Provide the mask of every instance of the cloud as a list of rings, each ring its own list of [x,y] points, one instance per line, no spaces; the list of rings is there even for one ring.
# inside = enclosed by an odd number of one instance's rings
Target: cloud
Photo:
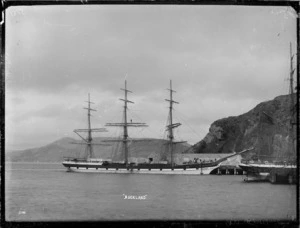
[[[66,14],[64,9],[56,9],[36,8],[23,10],[24,15],[20,23],[14,23],[14,18],[7,18],[12,27],[19,32],[8,30],[8,59],[12,64],[11,69],[12,85],[21,88],[33,88],[42,92],[61,91],[71,83],[75,81],[83,85],[96,85],[101,89],[105,89],[109,85],[114,85],[127,74],[135,81],[142,77],[145,83],[139,83],[142,87],[146,84],[151,87],[150,79],[156,78],[173,77],[177,78],[198,73],[206,74],[210,73],[208,69],[194,72],[183,67],[186,63],[191,69],[203,65],[202,61],[211,63],[206,68],[225,68],[226,60],[238,62],[242,68],[248,44],[263,47],[255,50],[264,50],[264,54],[280,54],[282,50],[282,44],[276,52],[267,41],[275,40],[271,33],[276,33],[280,27],[274,23],[282,18],[269,13],[265,10],[250,10],[246,8],[226,7],[222,8],[216,7],[178,7],[174,6],[128,7],[119,6],[115,7],[89,7],[85,9],[71,8]],[[268,33],[263,31],[265,27],[259,19],[263,19],[268,26]],[[78,12],[86,14],[86,18],[75,18]],[[140,16],[144,20],[137,20]],[[257,59],[260,55],[252,57]],[[255,32],[250,28],[255,28]],[[201,11],[202,15],[198,15]]]
[[[150,127],[142,133],[150,137],[158,137],[162,135],[168,112],[168,104],[163,100],[169,97],[167,89],[171,78],[175,90],[174,99],[181,103],[174,108],[178,113],[178,121],[187,120],[185,125],[190,125],[199,136],[188,133],[189,129],[182,126],[180,133],[186,137],[188,141],[195,142],[205,136],[210,124],[217,119],[232,115],[238,115],[251,109],[259,102],[270,99],[287,92],[283,82],[289,71],[289,42],[296,43],[296,18],[284,7],[195,6],[159,5],[116,5],[78,7],[77,6],[17,7],[9,8],[6,18],[6,119],[11,128],[7,129],[9,139],[20,142],[54,140],[61,135],[72,133],[72,129],[86,127],[86,114],[83,108],[89,92],[97,110],[92,119],[95,126],[101,126],[106,122],[116,122],[122,119],[122,103],[118,100],[124,96],[120,88],[124,87],[124,80],[127,79],[128,89],[133,91],[128,98],[136,103],[129,106],[131,118],[148,123]],[[15,129],[24,129],[25,133],[19,132]]]

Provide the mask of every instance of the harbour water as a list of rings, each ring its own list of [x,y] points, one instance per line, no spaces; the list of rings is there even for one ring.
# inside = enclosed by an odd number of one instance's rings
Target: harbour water
[[[41,163],[6,163],[5,182],[5,211],[6,221],[96,221],[155,220],[244,220],[262,220],[266,221],[279,220],[296,220],[296,185],[285,185],[255,182],[247,183],[243,181],[244,176],[236,175],[202,175],[197,176],[173,175],[153,175],[117,174],[68,173],[61,164]]]

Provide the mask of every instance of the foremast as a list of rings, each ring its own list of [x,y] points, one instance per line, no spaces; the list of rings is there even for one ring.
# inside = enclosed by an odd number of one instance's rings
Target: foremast
[[[83,143],[78,143],[74,142],[74,144],[86,144],[85,157],[88,162],[90,159],[95,157],[92,144],[93,145],[108,145],[106,144],[96,143],[92,143],[93,139],[92,136],[92,132],[106,132],[108,131],[104,128],[91,128],[91,111],[98,111],[96,110],[91,108],[91,104],[95,104],[94,103],[90,101],[90,94],[88,94],[88,101],[85,101],[88,103],[88,107],[84,107],[84,109],[87,109],[87,116],[88,116],[87,120],[88,124],[88,128],[86,129],[75,129],[74,131],[83,141]],[[87,137],[86,138],[79,133],[87,133]]]
[[[129,135],[128,134],[128,127],[146,127],[148,126],[144,123],[140,123],[128,122],[127,117],[128,103],[135,103],[132,101],[128,100],[128,93],[132,93],[132,91],[128,90],[127,87],[127,81],[125,80],[125,87],[120,89],[124,91],[124,99],[118,99],[124,102],[123,111],[123,123],[108,123],[104,126],[109,126],[109,127],[113,126],[118,127],[123,127],[123,138],[120,140],[105,140],[108,142],[112,142],[121,141],[123,144],[124,156],[124,160],[127,167],[128,163],[128,151],[129,153],[128,139]]]
[[[170,88],[166,89],[170,91],[170,99],[164,99],[169,102],[169,111],[168,124],[166,127],[166,129],[168,133],[168,143],[169,153],[171,156],[171,165],[173,168],[174,164],[174,144],[183,143],[187,141],[179,141],[175,142],[174,140],[174,136],[173,129],[178,127],[182,124],[180,123],[173,123],[173,104],[179,104],[179,102],[173,100],[173,93],[176,92],[176,91],[172,89],[172,80],[170,80]]]

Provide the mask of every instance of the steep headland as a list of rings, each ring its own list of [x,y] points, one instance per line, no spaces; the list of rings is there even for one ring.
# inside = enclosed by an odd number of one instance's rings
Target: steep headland
[[[295,159],[296,155],[295,140],[296,125],[291,131],[291,121],[294,122],[296,113],[293,109],[294,116],[290,110],[290,97],[287,95],[283,95],[275,98],[275,99],[261,103],[248,112],[238,116],[233,116],[221,119],[216,121],[211,124],[208,134],[203,139],[188,150],[187,153],[229,153],[233,151],[239,151],[253,146],[256,148],[250,153],[243,155],[249,158],[257,155],[260,159],[271,161],[276,160],[282,160]]]

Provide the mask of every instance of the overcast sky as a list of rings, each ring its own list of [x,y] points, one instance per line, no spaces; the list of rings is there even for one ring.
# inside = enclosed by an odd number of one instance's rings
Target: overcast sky
[[[89,92],[98,112],[93,113],[92,121],[93,127],[103,127],[106,122],[120,122],[122,118],[122,102],[118,100],[124,96],[120,88],[124,86],[124,80],[127,79],[128,87],[133,93],[128,96],[136,104],[129,104],[129,118],[136,122],[146,122],[150,127],[129,131],[130,137],[142,137],[163,138],[168,112],[168,104],[165,100],[169,95],[167,89],[171,78],[175,90],[174,99],[181,104],[175,106],[174,119],[184,125],[176,131],[179,140],[186,140],[192,144],[201,140],[207,133],[211,123],[221,118],[243,114],[261,102],[288,93],[289,57],[289,45],[291,41],[295,51],[296,43],[296,15],[292,8],[284,7],[222,6],[159,5],[97,5],[63,6],[50,6],[10,7],[6,13],[6,149],[23,149],[41,146],[64,137],[76,137],[73,129],[87,127],[85,104]],[[108,128],[109,132],[98,136],[114,136],[121,129]]]

